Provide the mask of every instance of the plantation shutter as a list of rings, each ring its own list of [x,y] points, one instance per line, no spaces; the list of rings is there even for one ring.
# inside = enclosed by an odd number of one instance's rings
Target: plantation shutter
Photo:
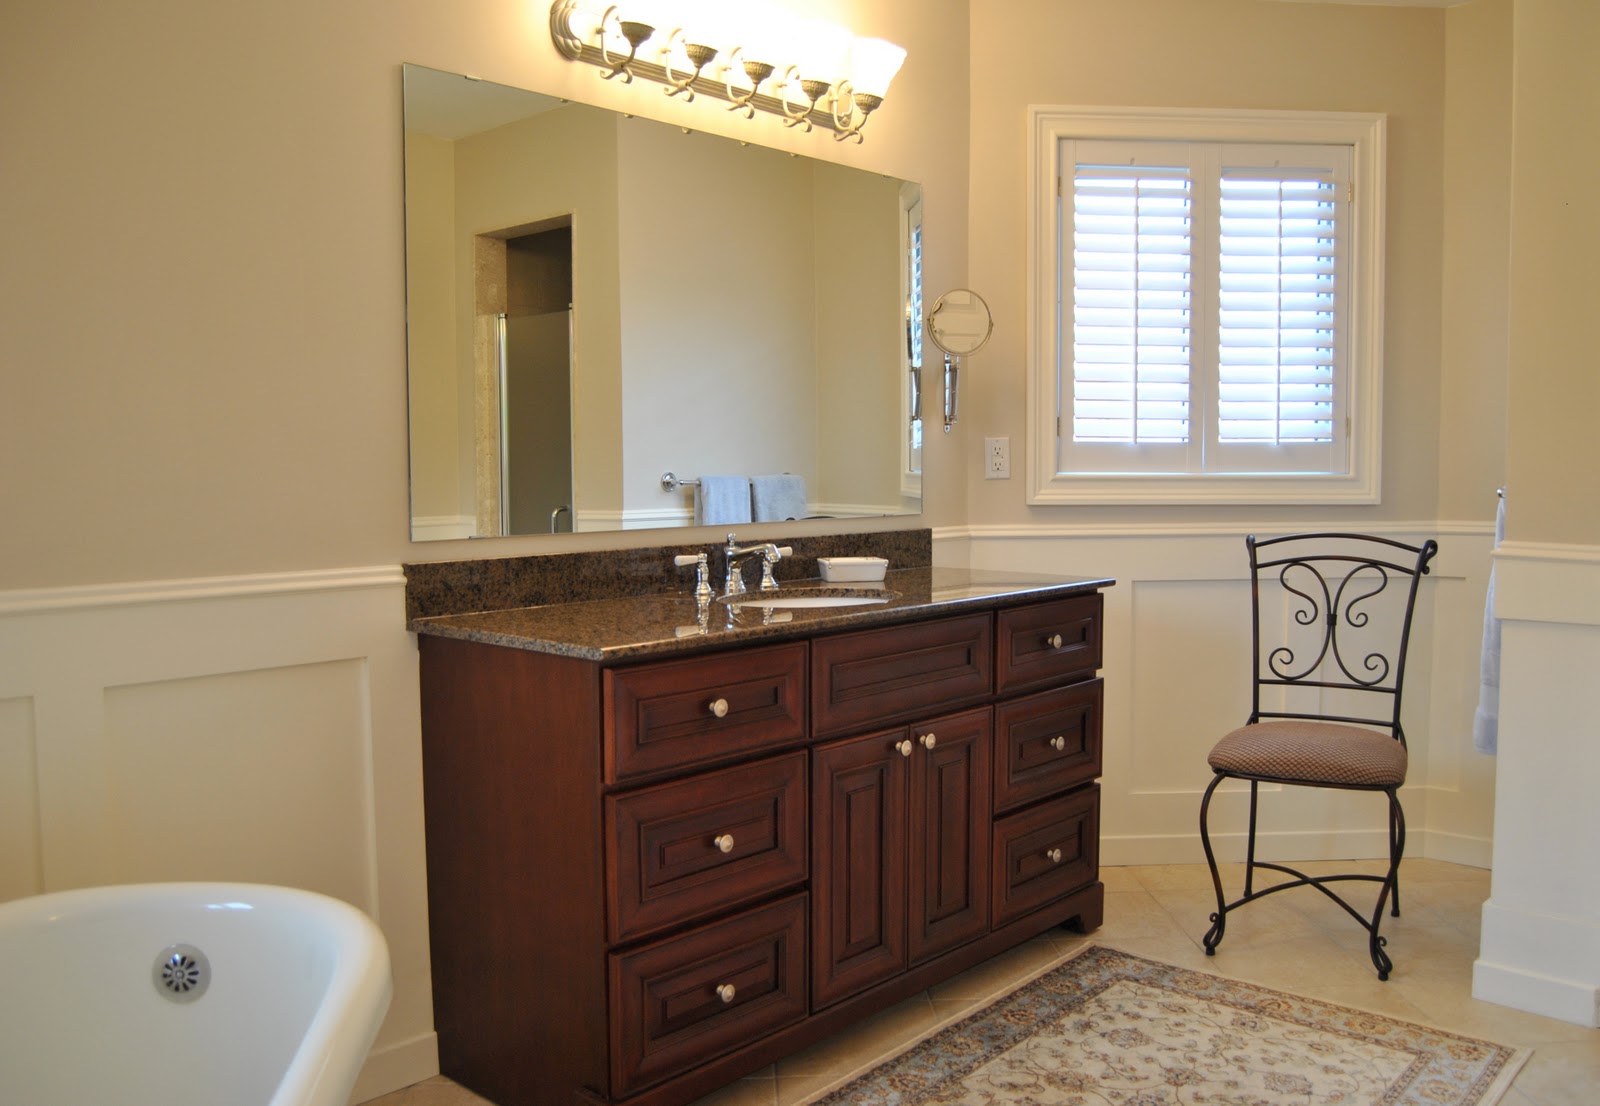
[[[1329,442],[1333,437],[1336,313],[1336,257],[1335,184],[1331,170],[1225,169],[1220,179],[1218,367],[1218,438],[1220,442]]]
[[[1106,144],[1077,142],[1072,168],[1072,439],[1078,442],[1143,444],[1188,442],[1191,436],[1190,389],[1192,228],[1192,181],[1187,163],[1159,164],[1161,150],[1148,150],[1136,165],[1094,158]]]

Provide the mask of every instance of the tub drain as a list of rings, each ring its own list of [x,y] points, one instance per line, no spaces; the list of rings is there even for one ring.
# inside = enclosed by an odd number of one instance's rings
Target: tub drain
[[[159,953],[153,966],[153,981],[158,991],[168,1000],[178,1003],[188,1003],[197,1000],[206,990],[210,982],[211,970],[208,958],[196,947],[186,944],[173,944]]]

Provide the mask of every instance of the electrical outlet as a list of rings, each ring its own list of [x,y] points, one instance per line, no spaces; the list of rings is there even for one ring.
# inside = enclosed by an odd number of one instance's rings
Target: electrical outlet
[[[985,439],[985,478],[992,480],[1010,478],[1010,470],[1009,437],[992,437]]]

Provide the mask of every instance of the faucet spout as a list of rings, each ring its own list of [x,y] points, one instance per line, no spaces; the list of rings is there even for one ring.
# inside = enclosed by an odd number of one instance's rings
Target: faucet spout
[[[725,566],[724,598],[745,594],[747,589],[743,578],[742,559],[760,553],[765,565],[762,584],[763,590],[774,590],[777,586],[771,575],[771,566],[784,554],[771,541],[739,548],[734,534],[729,532],[724,550]]]

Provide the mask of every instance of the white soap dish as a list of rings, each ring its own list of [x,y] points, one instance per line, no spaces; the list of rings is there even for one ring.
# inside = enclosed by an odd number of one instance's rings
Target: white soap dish
[[[883,581],[888,563],[884,557],[842,557],[818,557],[818,564],[822,580],[829,582]]]

